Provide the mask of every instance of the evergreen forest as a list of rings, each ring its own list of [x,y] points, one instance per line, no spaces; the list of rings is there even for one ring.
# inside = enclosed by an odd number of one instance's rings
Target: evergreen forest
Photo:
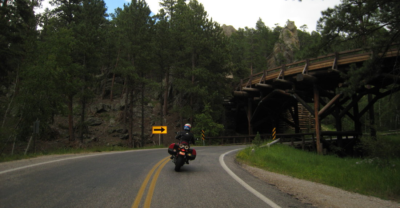
[[[181,125],[187,122],[192,123],[196,133],[203,128],[211,129],[207,135],[216,136],[223,134],[224,99],[229,98],[241,79],[271,67],[267,61],[274,54],[274,47],[284,26],[276,25],[272,28],[265,25],[262,19],[257,20],[254,28],[237,28],[230,34],[224,33],[225,24],[212,21],[203,5],[196,0],[160,0],[161,10],[151,11],[145,0],[133,0],[108,14],[104,0],[50,0],[57,8],[35,15],[34,10],[41,5],[41,0],[1,0],[0,15],[0,155],[13,154],[15,142],[27,144],[35,131],[40,131],[39,140],[48,141],[58,137],[52,126],[58,117],[66,117],[64,126],[68,131],[68,142],[82,143],[85,134],[90,106],[95,101],[121,99],[124,106],[118,119],[127,133],[128,147],[140,147],[145,145],[146,120],[145,108],[151,104],[160,106],[157,118],[162,122],[167,115],[174,114],[179,116]],[[374,54],[384,53],[400,40],[400,0],[342,0],[340,5],[323,11],[317,25],[317,31],[308,31],[307,24],[296,28],[300,45],[293,52],[293,60],[279,59],[276,64],[286,64],[331,53],[362,48],[374,51]],[[376,130],[381,131],[400,130],[400,93],[394,93],[378,101],[375,106]],[[380,57],[376,56],[346,77],[350,83],[345,92],[349,94],[362,85],[360,80],[379,72]],[[395,64],[391,75],[397,78],[393,86],[398,85],[400,75],[399,64]],[[139,141],[134,140],[135,126],[140,126]],[[364,106],[369,101],[365,97]]]

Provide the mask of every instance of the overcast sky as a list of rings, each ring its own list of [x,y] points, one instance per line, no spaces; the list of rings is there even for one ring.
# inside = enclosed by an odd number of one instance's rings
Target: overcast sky
[[[328,8],[332,8],[336,5],[340,4],[340,0],[303,0],[300,2],[297,0],[235,0],[198,0],[198,2],[202,3],[210,18],[222,25],[224,24],[233,26],[237,29],[246,27],[253,28],[260,17],[266,25],[271,28],[277,23],[281,26],[284,26],[287,20],[295,21],[296,26],[299,28],[306,23],[309,32],[316,30],[316,23],[321,16],[321,12]],[[115,8],[120,7],[122,8],[124,3],[132,2],[129,0],[104,0],[108,9],[106,13],[113,13]],[[159,4],[160,0],[145,0],[153,13],[158,13],[160,8]],[[43,9],[50,6],[49,4],[49,0],[44,0],[43,5]]]

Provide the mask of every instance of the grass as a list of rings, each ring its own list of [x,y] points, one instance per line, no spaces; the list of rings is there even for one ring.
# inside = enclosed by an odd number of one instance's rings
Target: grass
[[[257,167],[270,171],[298,178],[316,182],[340,188],[349,191],[395,201],[400,202],[400,159],[392,159],[388,165],[384,166],[374,159],[341,158],[329,155],[321,156],[316,154],[295,149],[291,147],[279,144],[275,144],[269,148],[256,148],[256,152],[250,153],[253,147],[249,147],[239,152],[237,156],[238,160]]]
[[[321,124],[321,130],[324,131],[336,131],[336,130],[333,125],[329,125]]]
[[[4,155],[0,157],[0,162],[5,162],[18,160],[25,159],[33,158],[41,156],[52,155],[74,154],[86,153],[101,152],[122,151],[134,150],[143,149],[164,148],[166,147],[162,145],[161,146],[155,145],[157,146],[148,146],[141,148],[132,148],[117,146],[107,146],[87,148],[63,148],[50,151],[44,151],[36,153],[29,153],[26,155],[21,154],[9,155]]]

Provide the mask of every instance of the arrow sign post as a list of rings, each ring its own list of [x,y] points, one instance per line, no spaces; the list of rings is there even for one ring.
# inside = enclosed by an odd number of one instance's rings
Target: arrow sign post
[[[167,126],[152,126],[152,134],[167,134]]]

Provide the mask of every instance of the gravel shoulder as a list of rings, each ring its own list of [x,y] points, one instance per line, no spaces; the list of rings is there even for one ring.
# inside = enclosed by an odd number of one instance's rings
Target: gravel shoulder
[[[390,208],[400,208],[400,203],[392,201],[384,200],[375,197],[367,196],[347,191],[334,187],[299,179],[271,172],[244,164],[240,164],[243,168],[256,177],[270,184],[272,184],[282,191],[291,195],[298,199],[304,203],[309,203],[317,207],[325,208],[342,208],[346,207],[353,208],[381,208],[385,207]]]

